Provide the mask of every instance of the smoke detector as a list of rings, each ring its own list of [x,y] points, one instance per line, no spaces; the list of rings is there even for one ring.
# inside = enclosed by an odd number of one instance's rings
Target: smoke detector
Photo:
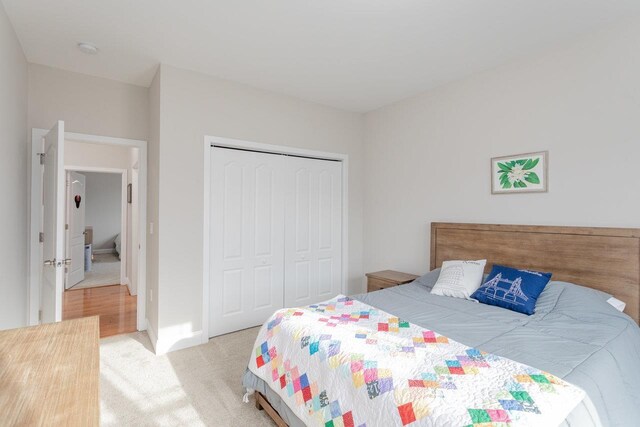
[[[86,42],[79,42],[77,45],[80,51],[86,54],[93,55],[94,55],[98,53],[98,49],[94,44]]]

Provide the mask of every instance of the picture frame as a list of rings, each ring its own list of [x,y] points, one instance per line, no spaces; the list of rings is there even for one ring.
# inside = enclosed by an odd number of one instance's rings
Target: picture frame
[[[548,151],[534,152],[491,158],[491,194],[535,193],[540,192],[548,192]]]
[[[127,201],[130,205],[132,202],[132,185],[130,182],[127,186]]]

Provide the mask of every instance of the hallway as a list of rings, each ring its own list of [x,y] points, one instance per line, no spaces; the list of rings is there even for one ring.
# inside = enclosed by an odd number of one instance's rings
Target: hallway
[[[89,288],[102,287],[110,285],[119,284],[120,280],[121,266],[121,262],[117,255],[112,253],[107,254],[96,254],[92,263],[92,269],[89,271],[85,271],[83,280],[68,289],[71,290],[75,290]]]

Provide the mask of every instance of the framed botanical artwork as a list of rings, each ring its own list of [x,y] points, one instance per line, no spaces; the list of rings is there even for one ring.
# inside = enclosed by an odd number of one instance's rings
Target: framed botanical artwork
[[[539,192],[547,192],[548,188],[548,151],[532,153],[491,158],[491,174],[492,194],[516,193]]]

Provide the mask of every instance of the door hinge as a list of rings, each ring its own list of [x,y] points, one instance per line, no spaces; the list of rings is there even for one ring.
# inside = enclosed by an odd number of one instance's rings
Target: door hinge
[[[44,153],[38,153],[36,154],[40,157],[39,158],[40,165],[44,165],[45,163],[45,158],[46,154]]]
[[[44,243],[44,234],[43,232],[39,232],[39,243]]]
[[[41,322],[42,320],[42,310],[39,310],[38,313],[38,321]]]
[[[69,225],[67,224],[65,224],[65,230],[68,230],[69,229]]]

